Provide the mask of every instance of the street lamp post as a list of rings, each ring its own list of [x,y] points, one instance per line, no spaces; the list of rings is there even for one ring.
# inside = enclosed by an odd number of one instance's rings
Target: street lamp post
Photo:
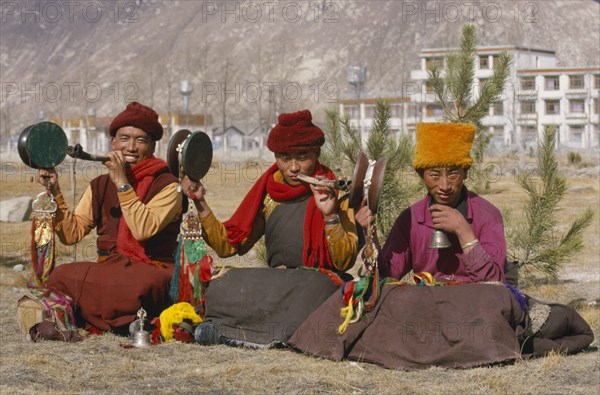
[[[358,100],[360,97],[362,88],[367,78],[367,68],[364,66],[359,66],[349,65],[347,71],[347,77],[348,83],[354,87],[355,91],[355,96]]]
[[[193,91],[193,86],[191,82],[187,80],[182,80],[180,83],[180,92],[183,98],[183,103],[184,113],[186,116],[186,125],[189,124],[189,98],[191,95]]]
[[[355,98],[360,100],[361,91],[365,83],[367,76],[367,67],[361,66],[349,65],[347,69],[347,80],[350,85],[354,87],[355,93]],[[362,138],[364,130],[364,126],[363,111],[361,111],[361,106],[357,99],[357,104],[359,107],[359,115],[358,119],[360,132]]]

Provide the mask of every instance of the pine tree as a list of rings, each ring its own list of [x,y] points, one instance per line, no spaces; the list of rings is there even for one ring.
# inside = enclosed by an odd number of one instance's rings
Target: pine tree
[[[583,248],[583,231],[590,225],[595,213],[591,208],[587,208],[583,213],[572,222],[568,231],[563,235],[559,234],[557,227],[558,221],[556,217],[558,203],[563,199],[566,189],[566,178],[560,174],[554,151],[556,140],[556,128],[545,128],[543,139],[536,158],[538,178],[530,175],[521,175],[518,179],[519,184],[527,194],[528,199],[523,208],[524,213],[518,218],[525,218],[525,223],[520,222],[509,212],[505,218],[508,224],[507,228],[508,254],[509,259],[517,261],[525,280],[529,278],[536,272],[540,272],[552,278],[556,278],[558,271],[563,263]]]
[[[340,168],[343,175],[351,176],[358,157],[358,153],[361,148],[372,161],[385,156],[387,161],[381,195],[378,208],[377,225],[381,235],[387,235],[397,217],[402,209],[409,206],[417,195],[423,193],[421,183],[415,180],[415,173],[412,167],[412,141],[409,135],[401,135],[397,143],[390,126],[391,106],[386,100],[378,99],[375,106],[375,113],[371,130],[364,146],[362,142],[360,131],[351,123],[348,117],[340,117],[336,110],[327,111],[326,143],[321,156],[322,161],[332,169]],[[386,238],[381,236],[382,241]]]
[[[431,86],[436,99],[442,106],[444,113],[444,121],[454,123],[474,123],[477,127],[472,153],[475,162],[469,174],[469,187],[476,192],[482,192],[488,189],[486,181],[487,177],[481,170],[485,150],[489,143],[490,137],[480,123],[481,119],[488,114],[489,108],[501,95],[509,75],[512,56],[506,53],[501,54],[495,61],[492,75],[481,89],[478,98],[473,98],[473,92],[475,69],[475,65],[478,59],[476,48],[476,34],[474,24],[465,24],[462,29],[462,34],[459,52],[447,56],[445,71],[434,65],[428,71],[429,77],[428,82]]]
[[[326,137],[326,143],[321,151],[320,161],[326,164],[339,176],[347,177],[348,175],[347,171],[349,167],[344,161],[344,145],[339,116],[337,111],[329,108],[326,112],[326,125],[325,129]]]

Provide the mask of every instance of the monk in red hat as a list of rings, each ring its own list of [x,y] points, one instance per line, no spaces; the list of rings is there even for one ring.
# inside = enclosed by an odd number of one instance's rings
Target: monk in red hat
[[[344,272],[354,265],[357,253],[357,237],[353,214],[349,215],[348,200],[338,202],[336,189],[308,184],[298,178],[299,174],[326,179],[335,179],[333,172],[319,162],[320,149],[325,141],[323,131],[312,123],[312,115],[308,109],[300,112],[279,115],[278,123],[269,134],[266,146],[275,154],[275,162],[255,184],[231,218],[223,224],[216,219],[205,198],[205,189],[199,184],[184,178],[182,186],[184,193],[193,198],[199,214],[207,243],[211,246],[220,257],[228,257],[237,254],[243,255],[264,235],[267,249],[269,266],[293,268],[301,266],[328,269],[338,272]]]
[[[74,211],[69,211],[60,187],[55,169],[40,169],[37,175],[39,183],[49,187],[58,205],[55,222],[55,232],[63,244],[70,245],[79,242],[95,227],[98,235],[97,242],[98,262],[80,262],[57,266],[49,277],[48,288],[72,299],[87,327],[92,330],[126,332],[129,324],[136,319],[136,312],[143,306],[150,317],[158,316],[162,310],[170,305],[168,293],[173,270],[173,253],[176,247],[182,206],[182,196],[177,192],[178,180],[169,172],[167,163],[153,156],[156,142],[162,138],[163,130],[155,110],[133,101],[111,123],[109,129],[112,151],[107,154],[109,160],[103,163],[109,172],[92,180]]]
[[[321,179],[335,179],[333,172],[319,162],[320,149],[325,140],[323,131],[312,123],[312,116],[309,110],[279,115],[278,124],[270,131],[266,146],[275,154],[275,162],[256,182],[231,218],[223,223],[217,220],[205,198],[205,188],[185,177],[182,182],[182,191],[193,199],[201,220],[204,238],[220,257],[228,257],[235,254],[244,255],[264,234],[269,267],[308,268],[342,274],[354,265],[357,254],[357,236],[352,210],[348,208],[348,200],[338,200],[338,192],[332,188],[307,184],[298,178],[299,173]],[[326,284],[327,290],[315,280],[310,280],[311,285],[302,287],[303,296],[291,290],[301,281],[302,273],[291,274],[277,271],[259,274],[261,278],[251,279],[245,274],[246,282],[252,282],[257,291],[256,298],[263,302],[266,289],[273,293],[276,287],[280,287],[295,299],[304,301],[305,313],[310,313],[307,306],[316,307],[337,288]],[[269,318],[276,331],[284,327],[292,328],[291,322],[298,323],[300,314],[291,307],[275,306],[264,307],[254,314],[246,314],[252,318],[258,314]],[[240,333],[242,325],[238,319],[232,338],[254,339],[256,343],[268,343],[272,341],[285,341],[291,333],[283,333],[279,336],[258,336],[265,324],[261,320],[253,322],[254,330]],[[211,283],[206,297],[208,318],[219,309],[218,285]],[[275,308],[290,311],[290,316],[277,320],[269,311]],[[252,291],[245,290],[249,304],[239,310],[254,309],[258,302],[252,297]],[[233,292],[224,290],[222,299],[231,299]],[[204,343],[202,334],[197,330],[196,337],[199,342]],[[287,276],[286,279],[265,279],[276,275]],[[284,299],[288,296],[272,296],[272,300]],[[315,294],[324,294],[317,302]],[[323,283],[332,283],[327,277]],[[224,315],[237,315],[228,311]],[[281,300],[281,306],[287,301]]]

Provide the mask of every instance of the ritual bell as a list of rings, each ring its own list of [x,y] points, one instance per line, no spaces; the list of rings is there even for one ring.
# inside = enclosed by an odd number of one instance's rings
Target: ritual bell
[[[440,230],[435,230],[432,234],[430,242],[428,246],[431,249],[440,249],[447,248],[451,246],[451,242],[449,240],[447,234]]]
[[[138,319],[133,322],[130,326],[130,331],[133,338],[132,343],[133,346],[139,348],[145,348],[151,346],[150,336],[148,332],[144,330],[144,322],[147,316],[146,311],[142,308],[140,308],[137,313]]]
[[[450,247],[451,243],[448,238],[447,234],[441,230],[435,229],[431,236],[430,242],[427,248],[434,249],[442,249]],[[429,203],[431,207],[435,202],[432,196],[430,194],[429,199]]]
[[[139,348],[143,348],[150,347],[151,345],[149,334],[147,331],[141,330],[136,332],[135,332],[132,344],[135,347]]]

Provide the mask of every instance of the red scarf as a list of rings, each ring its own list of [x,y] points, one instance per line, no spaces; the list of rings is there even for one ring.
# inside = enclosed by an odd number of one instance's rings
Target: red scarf
[[[304,266],[323,268],[329,269],[331,260],[324,229],[325,225],[322,213],[316,206],[315,200],[309,185],[304,183],[298,186],[292,186],[275,180],[274,175],[278,170],[277,165],[273,164],[257,181],[248,193],[232,217],[224,223],[227,230],[228,240],[232,245],[237,245],[247,238],[251,230],[252,224],[264,199],[265,193],[269,194],[273,200],[280,202],[292,201],[303,195],[310,193],[311,195],[306,209],[304,225],[304,238],[303,261]],[[317,162],[313,176],[324,176],[330,179],[335,179],[334,173],[327,167]]]
[[[168,166],[166,162],[154,157],[152,157],[132,166],[127,172],[127,177],[140,201],[143,201],[157,173]],[[138,241],[133,235],[129,227],[123,217],[119,222],[117,240],[117,249],[119,253],[126,255],[133,260],[151,264],[156,264],[146,255],[143,242]]]

